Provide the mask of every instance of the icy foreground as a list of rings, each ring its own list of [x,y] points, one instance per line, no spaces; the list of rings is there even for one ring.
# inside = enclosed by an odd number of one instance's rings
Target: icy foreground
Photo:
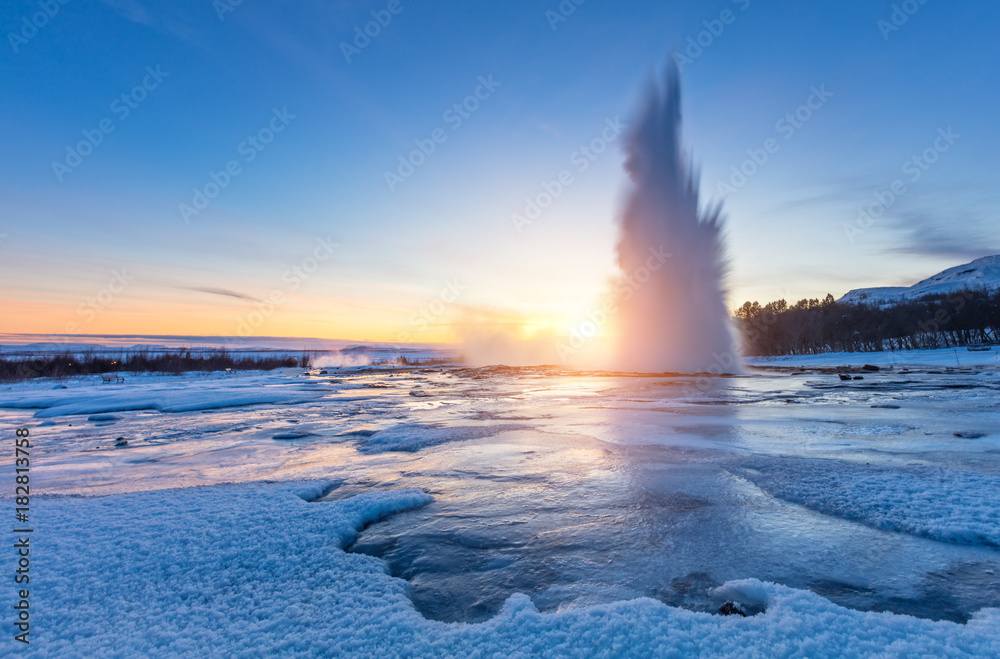
[[[310,502],[332,486],[321,484],[250,484],[148,492],[98,498],[48,498],[39,503],[37,569],[43,575],[35,589],[38,640],[30,647],[34,656],[405,656],[782,656],[839,654],[845,656],[996,656],[1000,651],[1000,609],[982,610],[965,625],[844,609],[814,594],[751,579],[725,584],[721,594],[764,605],[767,612],[748,618],[719,616],[676,609],[648,598],[540,615],[526,596],[513,595],[495,618],[482,624],[442,623],[425,620],[406,597],[405,582],[388,576],[380,560],[342,551],[366,524],[430,501],[428,496],[415,490],[370,493],[332,502]]]
[[[0,424],[32,429],[32,646],[35,656],[367,655],[372,656],[689,656],[1000,656],[1000,374],[990,353],[970,353],[949,368],[945,353],[927,355],[846,381],[827,367],[810,371],[793,358],[776,370],[724,378],[644,376],[534,368],[289,369],[267,373],[129,376],[125,384],[102,385],[99,378],[29,381],[0,387]],[[726,617],[714,614],[726,599],[738,600],[758,615]],[[12,492],[11,471],[2,471],[0,492]],[[11,553],[1,554],[0,569],[13,570]],[[0,606],[12,606],[5,588]]]

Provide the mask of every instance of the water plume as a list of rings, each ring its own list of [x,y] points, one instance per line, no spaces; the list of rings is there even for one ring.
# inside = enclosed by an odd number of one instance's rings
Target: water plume
[[[621,222],[617,254],[624,281],[618,301],[619,341],[616,366],[623,370],[649,372],[733,372],[737,361],[724,296],[725,263],[720,235],[723,219],[721,203],[702,208],[699,203],[698,177],[681,146],[681,102],[679,72],[671,62],[662,81],[652,78],[626,142],[626,168],[633,182]]]

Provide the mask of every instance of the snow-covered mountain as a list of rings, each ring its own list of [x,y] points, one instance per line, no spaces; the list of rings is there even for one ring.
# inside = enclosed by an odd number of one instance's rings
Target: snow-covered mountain
[[[960,290],[975,289],[1000,290],[1000,254],[977,259],[967,264],[953,267],[908,287],[880,287],[857,289],[850,291],[837,301],[849,304],[874,304],[885,306],[930,295],[949,294]]]

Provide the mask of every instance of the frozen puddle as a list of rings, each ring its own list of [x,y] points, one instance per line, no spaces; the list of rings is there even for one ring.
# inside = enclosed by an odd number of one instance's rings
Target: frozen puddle
[[[972,481],[965,500],[967,521],[957,509],[937,507],[923,520],[908,506],[923,503],[922,492],[890,514],[893,499],[868,501],[881,473],[859,476],[855,502],[809,508],[773,496],[734,474],[741,461],[704,452],[654,447],[626,448],[594,442],[582,445],[579,438],[521,431],[508,433],[489,442],[453,448],[417,471],[408,471],[389,481],[349,483],[328,495],[330,500],[387,487],[417,487],[434,495],[434,503],[370,527],[349,550],[385,559],[393,575],[408,580],[414,605],[429,618],[447,621],[481,621],[494,616],[513,593],[527,593],[541,612],[647,596],[684,609],[715,612],[722,602],[711,590],[728,581],[748,577],[811,590],[839,604],[866,611],[890,611],[934,619],[963,622],[983,607],[1000,606],[1000,555],[984,535],[998,530],[991,498],[993,481]],[[856,468],[844,464],[847,484],[834,484],[846,495]],[[785,476],[785,481],[820,489],[827,484]],[[883,479],[884,487],[900,495],[900,477]],[[889,526],[873,510],[901,520]],[[837,465],[825,464],[825,471],[836,473]],[[985,501],[974,501],[977,493],[988,495]]]

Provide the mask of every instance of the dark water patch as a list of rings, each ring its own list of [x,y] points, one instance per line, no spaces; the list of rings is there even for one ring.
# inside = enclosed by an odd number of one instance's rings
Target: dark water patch
[[[884,601],[874,600],[868,610],[901,613],[923,618],[942,619],[964,624],[971,619],[971,613],[984,608],[1000,608],[1000,563],[994,562],[958,563],[945,570],[926,574],[919,588],[919,594],[911,598],[890,598]]]

